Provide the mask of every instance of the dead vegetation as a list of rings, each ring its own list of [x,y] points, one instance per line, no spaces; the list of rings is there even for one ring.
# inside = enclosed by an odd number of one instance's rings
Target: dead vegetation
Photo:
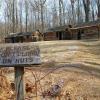
[[[8,80],[5,74],[6,70],[5,68],[1,68],[0,71],[0,100],[7,100],[12,97],[13,93],[10,86],[10,83],[9,78]]]
[[[40,45],[42,61],[43,62],[42,65],[36,66],[34,67],[30,66],[30,68],[26,68],[25,71],[25,83],[26,89],[25,87],[26,93],[26,95],[25,100],[50,100],[51,98],[55,100],[99,100],[100,98],[100,52],[99,53],[100,47],[100,43],[99,41],[89,42],[61,41],[60,42],[56,41],[54,42],[41,42]],[[13,100],[15,99],[15,95],[14,82],[13,84],[14,79],[11,78],[12,74],[12,69],[8,70],[10,71],[5,71],[6,68],[0,70],[0,100]]]

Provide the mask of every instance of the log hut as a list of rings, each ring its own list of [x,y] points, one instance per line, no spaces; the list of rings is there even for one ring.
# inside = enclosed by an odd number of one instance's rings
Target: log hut
[[[61,26],[49,29],[44,33],[44,40],[46,41],[59,40],[70,40],[71,38],[71,33],[70,28],[73,26],[69,25],[70,26],[65,25],[67,26]]]
[[[32,40],[32,32],[28,32],[24,33],[25,32],[21,33],[10,33],[5,39],[6,44],[7,43],[12,43],[19,42],[23,43],[21,42],[31,42]]]
[[[83,24],[76,25],[72,28],[70,28],[71,31],[74,36],[76,34],[78,40],[83,39],[87,39],[98,38],[99,40],[100,36],[100,20],[95,21],[86,23],[81,23]]]
[[[5,42],[10,43],[14,42],[13,43],[16,41],[17,42],[34,42],[43,40],[46,41],[61,40],[74,40],[89,39],[96,38],[100,39],[100,21],[93,21],[95,22],[91,22],[79,24],[73,26],[71,25],[60,26],[58,27],[48,29],[45,33],[42,34],[39,30],[38,30],[34,32],[28,32],[16,33],[12,33],[5,38]]]
[[[44,34],[44,39],[45,41],[60,40],[76,40],[87,39],[98,38],[99,40],[100,36],[100,21],[97,20],[97,21],[90,22],[86,23],[82,23],[74,25],[75,26],[70,25],[62,26],[57,27],[48,29]]]
[[[5,42],[8,43],[12,43],[19,42],[23,43],[24,42],[34,42],[43,40],[43,38],[41,37],[43,37],[41,33],[37,30],[36,32],[27,32],[15,33],[11,33],[5,38]]]

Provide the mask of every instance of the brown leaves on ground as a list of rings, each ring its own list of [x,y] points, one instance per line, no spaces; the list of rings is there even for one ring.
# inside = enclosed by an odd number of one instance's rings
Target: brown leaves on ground
[[[5,73],[4,69],[0,69],[0,100],[9,100],[9,98],[13,95],[13,91],[12,91],[10,86],[10,82],[5,75]]]

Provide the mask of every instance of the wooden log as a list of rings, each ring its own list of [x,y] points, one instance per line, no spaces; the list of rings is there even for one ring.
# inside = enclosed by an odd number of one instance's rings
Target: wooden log
[[[24,100],[25,99],[24,95],[25,97],[25,92],[24,79],[24,67],[14,67],[15,71],[15,84],[16,96],[16,100]]]

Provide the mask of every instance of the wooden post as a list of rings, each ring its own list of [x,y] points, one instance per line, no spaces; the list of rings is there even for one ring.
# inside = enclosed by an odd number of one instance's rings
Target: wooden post
[[[98,41],[100,38],[100,26],[98,24]]]
[[[15,84],[16,96],[16,100],[24,100],[25,99],[24,95],[25,93],[24,80],[24,67],[14,67],[15,71]]]

